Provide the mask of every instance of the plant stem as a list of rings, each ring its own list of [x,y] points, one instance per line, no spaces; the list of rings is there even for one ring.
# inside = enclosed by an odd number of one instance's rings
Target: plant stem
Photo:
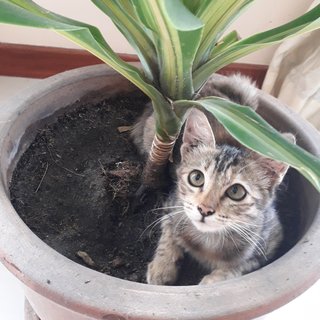
[[[154,138],[148,159],[144,168],[143,175],[143,185],[147,188],[155,189],[160,188],[166,184],[166,179],[165,170],[176,140],[175,138],[169,142],[165,142],[159,138],[156,133]]]
[[[171,152],[173,148],[175,141],[175,139],[169,142],[165,142],[160,139],[157,135],[155,135],[151,148],[149,155],[149,160],[159,165],[165,164],[168,160]]]

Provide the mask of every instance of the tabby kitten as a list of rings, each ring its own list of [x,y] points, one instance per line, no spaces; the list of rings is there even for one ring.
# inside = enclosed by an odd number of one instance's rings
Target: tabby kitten
[[[235,143],[222,127],[215,128],[217,124],[212,118],[210,124],[203,112],[193,109],[187,120],[180,149],[181,160],[176,169],[176,186],[165,201],[166,214],[162,220],[162,233],[153,260],[148,264],[147,283],[160,285],[174,284],[178,276],[178,264],[186,251],[208,270],[208,274],[201,280],[200,284],[208,284],[242,275],[257,269],[264,265],[273,258],[283,237],[283,232],[274,206],[276,190],[289,167],[283,164],[262,156]],[[235,102],[236,97],[248,97],[244,104],[256,107],[256,93],[251,83],[242,94],[243,86],[237,92],[229,95]],[[140,141],[140,148],[144,147],[142,142],[149,138],[143,137]],[[294,141],[292,134],[286,134],[287,138]],[[225,144],[223,137],[232,143]],[[151,121],[151,114],[144,120]],[[231,81],[239,80],[239,77],[233,77]],[[215,138],[216,134],[220,140],[218,144]]]

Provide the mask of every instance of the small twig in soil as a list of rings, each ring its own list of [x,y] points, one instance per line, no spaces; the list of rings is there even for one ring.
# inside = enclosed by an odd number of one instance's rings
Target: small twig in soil
[[[42,177],[39,184],[38,185],[35,191],[36,194],[40,188],[41,185],[47,173],[49,165],[47,161],[46,166],[46,167]]]
[[[85,177],[85,175],[81,174],[75,172],[70,169],[67,168],[60,165],[55,161],[53,160],[56,165],[62,169],[66,170],[68,172],[81,177]]]
[[[134,126],[121,126],[117,127],[118,132],[121,133],[127,132],[131,130],[133,127]]]
[[[98,161],[100,165],[102,171],[105,176],[107,173],[105,169],[100,160],[99,158]]]
[[[111,183],[108,185],[112,188],[113,192],[111,193],[113,193],[113,197],[112,200],[113,200],[117,197],[118,191],[118,189]]]
[[[78,251],[77,253],[76,251],[76,256],[77,256],[83,260],[88,266],[92,267],[96,267],[96,264],[95,263],[89,255],[84,251]]]
[[[85,175],[77,173],[65,167],[64,167],[57,163],[57,162],[53,157],[52,153],[49,147],[46,144],[46,147],[48,151],[52,161],[53,161],[53,163],[62,169],[66,170],[66,171],[78,176],[84,177]]]
[[[130,202],[127,202],[127,204],[123,211],[122,211],[121,215],[124,216],[128,211],[130,206]]]

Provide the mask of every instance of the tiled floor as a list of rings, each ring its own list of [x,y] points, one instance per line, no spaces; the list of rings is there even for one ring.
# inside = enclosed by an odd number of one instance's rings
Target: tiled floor
[[[256,320],[299,320],[303,319],[308,320],[320,320],[320,307],[319,303],[320,293],[320,280],[317,283],[302,295],[290,303],[283,307],[265,316],[261,317]],[[23,292],[18,281],[0,264],[0,320],[23,320]],[[0,108],[3,101],[28,86],[34,84],[40,80],[20,78],[0,77]],[[57,319],[60,320],[69,320],[67,319]]]

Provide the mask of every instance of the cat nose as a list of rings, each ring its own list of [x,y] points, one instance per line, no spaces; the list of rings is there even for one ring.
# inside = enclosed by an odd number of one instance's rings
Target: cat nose
[[[212,207],[208,207],[204,205],[199,205],[198,208],[198,210],[202,216],[202,217],[206,217],[214,214],[215,212],[215,211]]]

